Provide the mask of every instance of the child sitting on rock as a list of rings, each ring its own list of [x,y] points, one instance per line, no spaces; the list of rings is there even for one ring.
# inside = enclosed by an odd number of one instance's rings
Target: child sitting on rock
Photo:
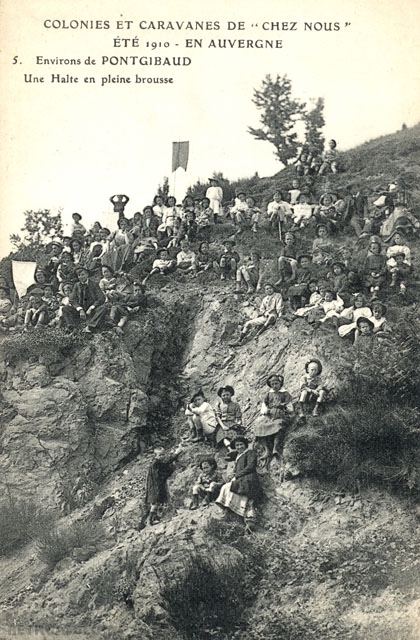
[[[359,353],[370,354],[375,343],[374,326],[373,322],[369,318],[359,317],[356,323],[357,327],[353,345]]]
[[[182,269],[185,273],[189,273],[193,276],[195,276],[197,272],[197,256],[195,252],[191,249],[189,241],[186,237],[180,243],[180,247],[181,249],[177,255],[177,269]]]
[[[207,506],[217,498],[221,487],[223,483],[221,479],[220,475],[217,471],[217,464],[215,459],[210,457],[201,461],[199,466],[201,470],[196,482],[193,486],[192,491],[192,501],[190,505],[190,510],[194,510],[198,508],[200,499],[201,497],[203,506]]]
[[[175,469],[174,462],[182,452],[182,446],[180,445],[168,456],[165,455],[165,451],[163,447],[156,447],[154,450],[154,459],[148,470],[146,481],[145,506],[144,513],[138,529],[142,529],[146,524],[153,525],[159,523],[158,508],[168,502],[168,496],[167,479],[171,476]]]
[[[217,426],[217,421],[215,412],[213,408],[206,400],[203,392],[201,390],[193,395],[185,411],[190,429],[190,436],[193,442],[198,442],[202,441],[204,437],[210,437],[215,433]]]
[[[392,266],[388,266],[388,270],[391,276],[390,287],[399,287],[399,294],[405,295],[407,289],[407,285],[412,272],[412,266],[406,262],[406,257],[405,252],[402,250],[393,254],[393,262]]]
[[[306,227],[310,223],[312,216],[313,212],[313,208],[311,204],[309,204],[309,196],[305,193],[301,193],[298,198],[297,203],[293,209],[293,225],[292,230],[302,229]]]
[[[123,329],[130,317],[133,316],[146,306],[146,298],[144,294],[143,286],[138,282],[134,282],[132,285],[132,291],[118,292],[116,293],[116,297],[111,307],[110,314],[110,318],[114,325],[114,331],[122,336]]]
[[[157,259],[153,262],[151,272],[143,279],[142,284],[145,285],[151,276],[156,274],[167,275],[175,271],[176,269],[176,261],[170,257],[167,248],[162,248],[157,251]]]
[[[296,280],[298,263],[297,261],[296,240],[293,232],[289,231],[285,233],[284,244],[281,248],[278,262],[279,278],[275,284],[276,286],[280,286],[286,279],[290,283]]]
[[[9,296],[9,290],[4,287],[0,287],[0,323],[7,319],[11,314],[13,304]]]
[[[231,447],[231,443],[239,434],[242,428],[242,414],[241,409],[238,403],[231,400],[235,393],[233,386],[228,385],[219,388],[217,393],[220,399],[217,403],[215,411],[217,422],[219,426],[216,432],[216,446],[222,442],[228,448],[228,452],[227,460],[232,460],[236,455],[235,449]]]
[[[31,327],[38,327],[43,324],[45,324],[46,307],[42,299],[43,294],[43,290],[39,288],[36,288],[31,290],[28,301],[28,305],[25,312],[24,321],[24,331],[27,331]]]
[[[223,242],[225,248],[223,253],[221,256],[219,264],[221,273],[220,280],[225,280],[228,276],[232,279],[236,279],[236,274],[237,266],[240,260],[240,256],[234,249],[236,242],[232,239],[228,239]]]
[[[268,377],[266,384],[271,389],[265,396],[261,406],[260,415],[255,421],[253,427],[253,431],[256,439],[262,443],[264,448],[263,459],[275,454],[281,458],[286,430],[294,413],[294,409],[290,393],[283,388],[284,379],[283,375],[273,374]]]
[[[283,199],[283,195],[280,191],[276,191],[273,196],[273,200],[267,204],[267,215],[269,219],[269,226],[271,231],[274,228],[278,230],[281,239],[284,228],[285,222],[291,219],[293,213],[289,203]]]
[[[327,393],[320,376],[322,372],[322,364],[318,359],[314,358],[305,363],[305,373],[302,377],[300,386],[301,392],[299,398],[299,403],[300,407],[299,412],[299,417],[304,418],[307,405],[312,401],[315,400],[315,405],[312,411],[312,416],[318,416],[320,411],[320,406],[325,402]]]
[[[252,293],[256,290],[259,291],[261,284],[261,275],[260,266],[261,254],[256,250],[251,250],[250,257],[246,263],[238,267],[236,271],[236,277],[237,287],[234,293],[241,293],[242,291],[241,286],[243,282],[247,287],[246,293]]]
[[[259,335],[271,326],[275,324],[277,320],[283,313],[283,299],[280,293],[276,293],[273,283],[266,283],[264,287],[265,296],[262,301],[259,311],[259,315],[255,318],[248,320],[244,325],[239,337],[239,341],[230,345],[233,346],[239,346],[253,327],[258,327],[258,331],[257,335]]]

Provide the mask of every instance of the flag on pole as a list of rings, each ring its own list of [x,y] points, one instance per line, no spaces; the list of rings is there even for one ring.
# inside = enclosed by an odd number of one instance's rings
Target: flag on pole
[[[25,295],[27,290],[30,285],[35,283],[35,278],[34,278],[37,265],[37,262],[21,261],[12,261],[12,274],[13,282],[19,297],[20,298]]]
[[[189,151],[189,141],[184,141],[182,142],[173,142],[172,159],[172,172],[176,171],[177,167],[182,167],[186,172],[187,168]]]

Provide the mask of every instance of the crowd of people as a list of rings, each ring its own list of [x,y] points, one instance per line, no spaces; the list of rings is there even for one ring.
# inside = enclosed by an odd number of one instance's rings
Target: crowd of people
[[[69,331],[97,332],[107,327],[122,335],[129,319],[140,318],[146,307],[146,287],[157,274],[171,279],[176,272],[184,274],[184,283],[207,274],[220,281],[234,281],[233,295],[264,294],[255,315],[242,322],[238,338],[231,346],[236,347],[274,326],[281,317],[290,322],[301,321],[336,332],[357,350],[367,353],[377,344],[387,345],[392,339],[392,325],[387,318],[387,307],[409,305],[414,299],[414,276],[410,244],[420,225],[410,206],[410,193],[401,179],[368,194],[363,193],[358,184],[352,183],[340,194],[326,188],[317,198],[314,194],[316,178],[307,183],[306,159],[299,157],[296,177],[285,194],[276,189],[266,207],[257,206],[256,198],[239,187],[232,202],[223,204],[223,191],[217,179],[212,177],[206,192],[199,197],[186,196],[180,205],[173,196],[155,196],[153,203],[129,218],[124,215],[129,196],[112,195],[116,229],[110,230],[97,221],[87,230],[81,214],[73,213],[70,233],[50,240],[25,296],[18,298],[5,281],[0,281],[0,326],[2,331],[31,331],[43,326],[57,326]],[[240,407],[233,399],[235,390],[228,385],[219,389],[217,406],[213,407],[200,390],[191,397],[185,412],[193,443],[210,437],[216,446],[226,446],[226,461],[235,461],[234,476],[229,483],[220,482],[214,457],[204,460],[192,492],[192,507],[215,500],[221,506],[241,515],[252,512],[261,497],[257,469],[257,457],[244,434]],[[282,374],[273,374],[266,380],[269,390],[261,404],[261,413],[252,427],[254,440],[262,445],[262,460],[282,455],[285,434],[293,419],[302,420],[308,412],[317,417],[328,399],[328,391],[321,379],[322,363],[315,357],[307,362],[300,386],[300,395],[295,404],[285,387]],[[159,504],[166,502],[166,482],[182,447],[170,459],[158,448],[147,480],[147,523],[155,523]],[[265,279],[260,248],[266,235],[276,240],[277,252],[264,258],[277,278]],[[323,162],[313,174],[320,175],[338,170],[335,141],[331,141]],[[242,255],[242,237],[252,246],[247,255]],[[220,242],[223,233],[215,232],[220,222],[222,231],[229,229],[229,236]]]

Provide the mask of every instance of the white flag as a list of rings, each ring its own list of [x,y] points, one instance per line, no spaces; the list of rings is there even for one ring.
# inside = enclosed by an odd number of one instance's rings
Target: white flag
[[[19,261],[12,261],[12,272],[13,282],[20,299],[23,295],[24,296],[29,286],[35,283],[35,279],[34,277],[37,265],[37,262]]]

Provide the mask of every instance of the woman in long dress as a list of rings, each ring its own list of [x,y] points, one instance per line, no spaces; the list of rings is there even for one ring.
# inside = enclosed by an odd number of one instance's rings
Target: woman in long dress
[[[249,442],[244,436],[238,436],[232,443],[237,451],[237,455],[235,463],[234,475],[231,481],[223,485],[216,502],[219,506],[227,508],[238,515],[244,517],[245,521],[255,519],[255,508],[260,504],[263,495],[257,471],[257,456],[254,450],[248,448]]]

